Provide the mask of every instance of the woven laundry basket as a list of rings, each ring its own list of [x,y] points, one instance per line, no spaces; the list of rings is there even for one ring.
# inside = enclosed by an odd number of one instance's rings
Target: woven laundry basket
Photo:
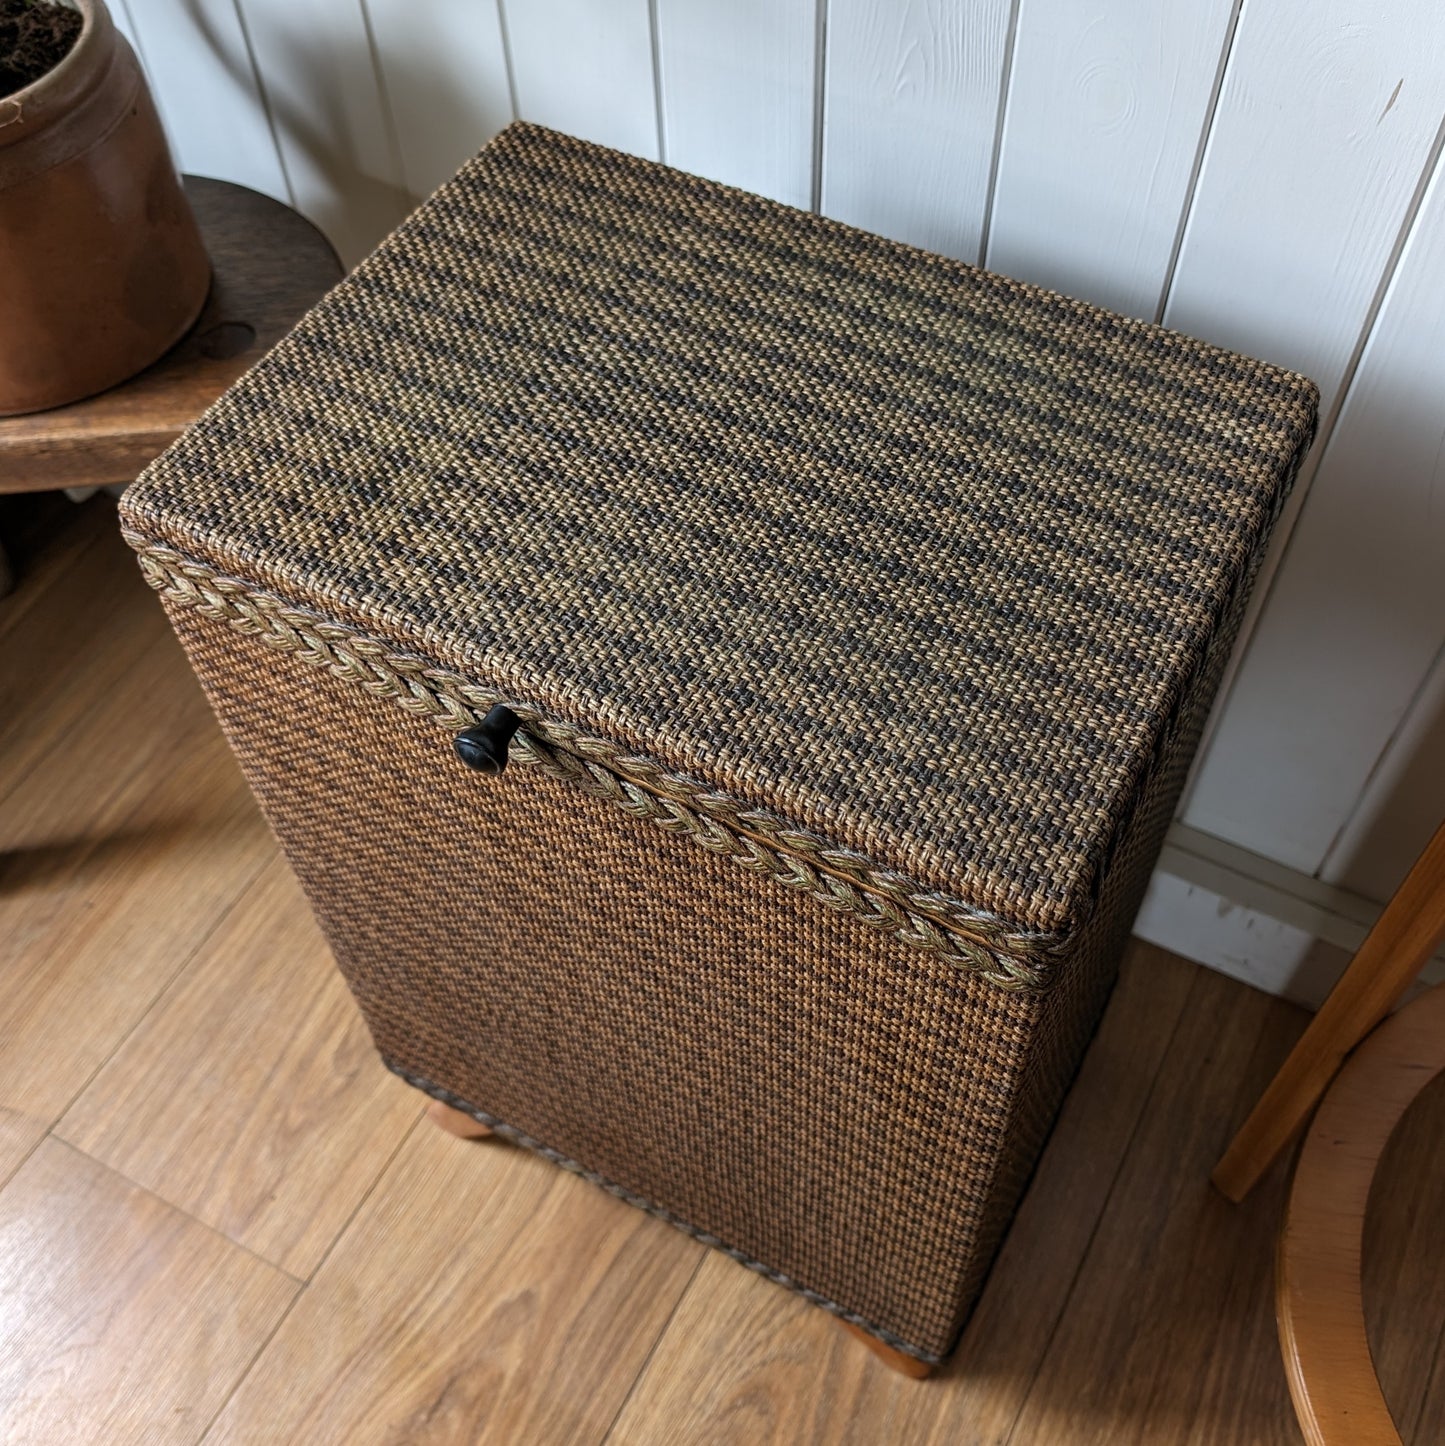
[[[388,1066],[409,1081],[801,1293],[905,1356],[932,1363],[952,1348],[1103,1005],[1266,538],[1313,430],[1317,393],[1305,379],[1162,330],[534,126],[515,125],[424,205],[128,491],[124,523],[324,929]],[[514,727],[506,773],[472,771],[453,750],[501,754]]]

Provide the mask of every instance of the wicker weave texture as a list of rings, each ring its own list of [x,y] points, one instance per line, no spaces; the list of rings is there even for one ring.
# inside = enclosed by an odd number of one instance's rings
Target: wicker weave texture
[[[506,693],[749,806],[767,809],[1012,929],[1066,936],[1086,918],[1138,800],[1314,423],[1315,389],[1304,379],[1178,336],[533,126],[512,127],[423,208],[150,471],[125,504],[132,527],[204,563]]]
[[[1057,987],[1045,993],[1006,991],[708,852],[693,848],[567,779],[528,769],[485,781],[460,769],[433,718],[365,690],[314,655],[272,648],[233,618],[207,616],[196,596],[166,595],[167,609],[246,772],[309,895],[384,1058],[397,1072],[906,1351],[932,1361],[954,1344],[1104,1002],[1238,614],[1220,635],[1204,684],[1113,868],[1099,909],[1077,939]]]

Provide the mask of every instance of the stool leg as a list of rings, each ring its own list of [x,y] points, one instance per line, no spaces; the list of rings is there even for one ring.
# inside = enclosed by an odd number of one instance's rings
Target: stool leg
[[[913,1379],[925,1379],[933,1373],[935,1366],[889,1346],[868,1332],[849,1322],[840,1320],[841,1327],[869,1348],[889,1368]]]
[[[463,1139],[477,1139],[490,1137],[495,1133],[490,1127],[478,1121],[466,1112],[448,1105],[440,1100],[432,1099],[426,1108],[427,1117],[442,1130]]]
[[[1445,827],[1443,823],[1387,906],[1360,949],[1214,1169],[1211,1180],[1231,1201],[1240,1202],[1274,1161],[1323,1094],[1344,1059],[1391,1009],[1445,936]]]

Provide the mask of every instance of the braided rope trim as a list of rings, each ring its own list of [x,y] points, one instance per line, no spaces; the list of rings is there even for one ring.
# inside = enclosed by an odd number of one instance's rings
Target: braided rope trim
[[[945,1357],[923,1351],[901,1337],[768,1266],[660,1206],[593,1171],[494,1116],[476,1108],[461,1097],[383,1056],[385,1066],[412,1087],[470,1116],[505,1139],[535,1153],[631,1205],[667,1223],[695,1239],[845,1321],[863,1329],[887,1345],[928,1364],[939,1365]]]
[[[173,605],[189,608],[421,716],[454,731],[474,724],[496,703],[505,703],[526,725],[513,739],[513,760],[573,786],[821,903],[1011,992],[1040,992],[1050,983],[1051,966],[1067,946],[1058,936],[1014,931],[1000,919],[940,893],[923,890],[903,875],[687,777],[505,695],[369,639],[351,627],[316,616],[126,530],[148,584]]]

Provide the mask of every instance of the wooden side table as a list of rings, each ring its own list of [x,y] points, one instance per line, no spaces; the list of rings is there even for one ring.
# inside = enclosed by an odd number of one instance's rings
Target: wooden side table
[[[1401,1446],[1401,1438],[1378,1379],[1366,1327],[1362,1286],[1362,1255],[1370,1194],[1386,1145],[1409,1107],[1445,1068],[1445,985],[1437,985],[1386,1019],[1356,1049],[1330,1087],[1306,1135],[1295,1170],[1276,1257],[1276,1315],[1285,1370],[1299,1423],[1309,1446]]]
[[[213,281],[207,304],[193,329],[159,361],[129,381],[93,397],[46,412],[0,419],[0,494],[128,482],[287,331],[343,274],[332,247],[315,227],[285,205],[244,187],[213,179],[185,177],[185,187],[213,263]],[[9,568],[0,549],[0,593],[9,588]]]
[[[1362,1245],[1371,1184],[1389,1138],[1411,1103],[1445,1067],[1445,985],[1437,986],[1393,1015],[1386,1016],[1445,937],[1445,830],[1442,824],[1218,1164],[1211,1178],[1228,1199],[1241,1201],[1295,1135],[1323,1095],[1297,1161],[1277,1254],[1276,1313],[1285,1368],[1298,1420],[1309,1446],[1399,1446],[1400,1440],[1376,1376],[1366,1333],[1361,1287]]]

